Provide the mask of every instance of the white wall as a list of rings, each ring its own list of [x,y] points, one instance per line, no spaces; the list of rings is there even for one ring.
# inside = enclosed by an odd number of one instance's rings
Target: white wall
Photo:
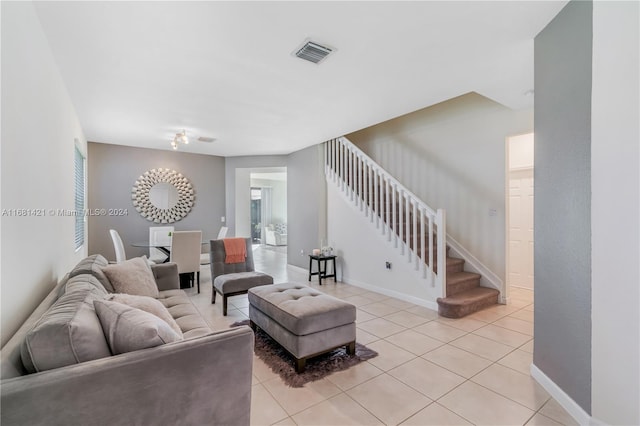
[[[435,300],[437,296],[436,289],[428,284],[414,268],[415,263],[409,263],[406,256],[402,256],[399,251],[364,215],[352,202],[347,201],[345,196],[334,182],[327,182],[327,213],[328,217],[327,228],[328,242],[338,256],[338,278],[347,283],[363,287],[437,310]],[[384,267],[387,261],[392,263],[391,271]]]
[[[237,168],[235,171],[235,232],[233,235],[237,237],[251,237],[251,223],[250,200],[250,169],[242,168]]]
[[[78,140],[81,149],[86,153],[86,142],[75,111],[62,80],[31,2],[2,2],[1,26],[2,84],[1,209],[74,209],[74,139]],[[44,217],[22,217],[2,216],[1,285],[2,296],[0,320],[2,333],[1,340],[3,345],[61,277],[86,255],[86,244],[77,253],[74,248],[74,217],[57,217],[45,213]]]
[[[509,169],[516,169],[529,168],[534,166],[534,136],[531,132],[526,134],[509,137],[508,141],[509,145]]]
[[[591,147],[592,223],[592,416],[608,424],[640,424],[640,325],[639,218],[640,171],[639,130],[639,33],[638,26],[639,6],[637,2],[593,2],[592,134]]]
[[[505,277],[505,142],[507,136],[533,131],[533,115],[531,110],[514,111],[475,93],[471,93],[346,136],[432,208],[445,208],[447,216],[447,232],[503,281]],[[490,210],[495,210],[495,215],[490,215]]]

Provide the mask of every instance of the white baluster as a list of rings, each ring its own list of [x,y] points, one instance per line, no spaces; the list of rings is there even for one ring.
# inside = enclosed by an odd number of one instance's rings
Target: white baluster
[[[393,190],[392,197],[392,223],[394,238],[394,247],[397,248],[398,246],[398,228],[397,221],[398,223],[397,212],[397,200],[396,196],[397,192],[397,187],[394,183],[392,190]]]
[[[406,234],[405,243],[407,247],[407,261],[409,262],[411,261],[410,238],[411,238],[410,231],[411,218],[410,217],[410,199],[408,193],[405,196],[405,224]]]
[[[418,270],[419,266],[419,261],[420,257],[417,255],[418,251],[417,246],[418,248],[418,240],[417,217],[417,200],[414,200],[413,205],[413,228],[414,232],[413,237],[413,246],[415,254],[415,270]]]

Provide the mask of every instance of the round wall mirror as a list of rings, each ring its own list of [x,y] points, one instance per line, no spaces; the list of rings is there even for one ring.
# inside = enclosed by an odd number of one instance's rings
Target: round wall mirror
[[[187,216],[193,206],[195,198],[193,187],[187,178],[173,170],[160,168],[149,170],[139,177],[132,189],[132,202],[137,211],[148,220],[157,223],[172,223],[178,221]]]

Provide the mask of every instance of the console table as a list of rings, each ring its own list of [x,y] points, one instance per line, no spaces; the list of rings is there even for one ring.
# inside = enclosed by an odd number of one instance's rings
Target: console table
[[[328,278],[333,277],[335,283],[336,279],[336,265],[335,261],[337,257],[336,255],[309,255],[309,276],[308,280],[311,281],[311,277],[314,275],[318,275],[319,281],[319,285],[322,285],[322,278]],[[327,274],[327,263],[329,260],[332,264],[332,274]],[[313,272],[313,263],[315,260],[317,263],[317,272]]]

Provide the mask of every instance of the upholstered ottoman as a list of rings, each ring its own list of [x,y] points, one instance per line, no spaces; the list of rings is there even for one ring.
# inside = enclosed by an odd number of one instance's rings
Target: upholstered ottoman
[[[355,354],[356,326],[355,328],[356,309],[353,305],[301,284],[284,283],[251,288],[248,292],[250,322],[253,329],[259,327],[286,349],[296,359],[296,370],[299,374],[304,371],[307,359],[345,345],[349,354]]]

